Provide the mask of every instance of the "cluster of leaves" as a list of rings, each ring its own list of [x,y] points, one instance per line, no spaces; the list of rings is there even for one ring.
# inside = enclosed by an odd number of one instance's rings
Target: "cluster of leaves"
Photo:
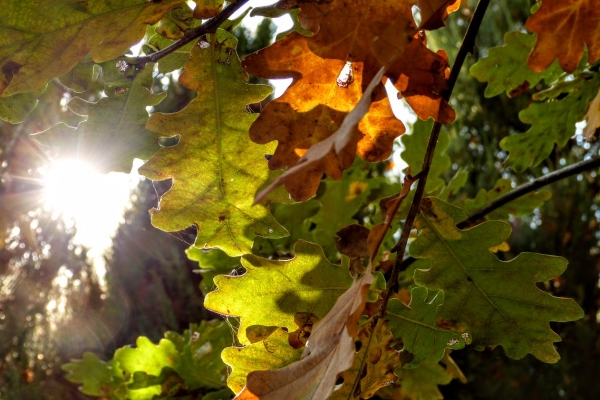
[[[0,118],[15,124],[24,120],[53,79],[79,95],[68,103],[69,110],[87,119],[77,125],[66,121],[34,136],[40,143],[60,151],[59,157],[80,157],[103,171],[128,171],[134,158],[147,160],[139,172],[154,181],[172,179],[173,185],[151,212],[154,227],[173,232],[196,226],[197,236],[187,256],[199,262],[206,308],[228,317],[228,322],[205,321],[180,335],[169,331],[157,345],[140,336],[136,348],[122,347],[106,363],[90,352],[63,367],[69,379],[88,395],[118,399],[181,398],[223,399],[340,398],[437,398],[437,385],[464,378],[449,354],[470,344],[479,350],[501,346],[509,358],[520,359],[528,354],[551,364],[560,358],[553,344],[561,338],[550,329],[550,321],[567,322],[583,317],[574,300],[555,297],[535,285],[560,275],[567,266],[564,258],[525,253],[506,263],[497,257],[512,232],[507,218],[530,214],[550,197],[546,191],[531,192],[473,221],[468,216],[511,191],[511,181],[502,179],[470,200],[457,196],[467,181],[466,169],[459,169],[449,181],[444,178],[451,162],[445,151],[451,139],[443,131],[437,141],[428,138],[457,117],[449,101],[461,61],[450,71],[447,53],[427,48],[426,33],[443,27],[447,17],[462,6],[460,0],[284,0],[251,13],[272,18],[290,14],[295,26],[270,46],[239,60],[233,29],[248,12],[233,20],[226,19],[246,1],[196,0],[194,10],[183,0],[102,2],[40,1],[9,2],[0,19],[3,34],[0,44]],[[600,126],[600,43],[595,26],[599,12],[590,3],[544,0],[525,25],[537,37],[521,32],[507,32],[504,44],[471,68],[471,75],[487,84],[486,97],[507,93],[511,98],[534,88],[533,101],[519,116],[531,130],[504,138],[500,147],[510,153],[505,164],[518,173],[541,162],[575,133],[575,123],[586,120],[585,136],[593,139]],[[404,161],[410,168],[401,186],[384,171],[395,140],[407,130],[391,108],[401,97],[420,119],[402,139]],[[197,94],[180,112],[147,114],[147,107],[157,106],[168,94],[155,92],[155,80],[177,71],[180,86]],[[257,113],[249,112],[272,92],[266,85],[248,83],[248,73],[263,79],[293,78],[291,87]],[[405,247],[414,219],[417,235],[408,247],[415,260],[402,276],[411,291],[396,289]],[[124,53],[141,39],[146,56],[135,57]],[[472,21],[480,20],[488,2],[482,1]],[[392,236],[406,219],[398,245]],[[421,22],[418,26],[412,14],[416,2]],[[399,251],[398,260],[390,261],[391,251]],[[475,27],[464,41],[474,40]]]

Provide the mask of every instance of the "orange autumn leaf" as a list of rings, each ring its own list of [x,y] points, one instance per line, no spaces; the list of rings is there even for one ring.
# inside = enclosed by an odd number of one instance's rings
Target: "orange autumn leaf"
[[[600,58],[600,8],[597,0],[543,0],[540,8],[528,20],[525,26],[528,30],[537,34],[538,38],[535,46],[527,61],[532,70],[540,72],[549,67],[556,58],[563,70],[567,72],[573,72],[581,59],[585,44],[588,49],[588,58],[590,65]]]
[[[318,8],[319,16],[312,19],[313,25],[318,24],[315,35],[309,38],[294,32],[273,45],[247,57],[243,63],[246,70],[256,76],[268,79],[293,78],[293,83],[281,97],[268,104],[250,130],[250,138],[257,143],[263,144],[277,140],[279,145],[269,163],[271,169],[292,168],[310,147],[327,139],[340,128],[345,117],[356,106],[381,65],[371,51],[372,42],[390,23],[390,16],[409,22],[403,25],[414,27],[411,9],[413,2],[408,0],[354,0],[347,2],[337,1],[319,4],[301,3],[302,13],[310,5],[312,14]],[[446,87],[447,59],[427,49],[422,41],[412,39],[406,52],[386,73],[401,89],[402,94],[421,118],[433,117],[441,122],[449,122],[455,117],[452,110],[441,98],[440,94]],[[393,139],[405,131],[402,122],[395,119],[384,89],[377,89],[370,108],[360,126],[356,154],[370,162],[382,161],[391,155]],[[341,171],[314,171],[310,179],[296,184],[316,188],[323,172],[339,179]]]

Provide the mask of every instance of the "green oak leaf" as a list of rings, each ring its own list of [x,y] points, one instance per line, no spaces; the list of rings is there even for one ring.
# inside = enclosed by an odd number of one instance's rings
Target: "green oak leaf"
[[[386,319],[395,340],[401,338],[404,346],[402,352],[404,353],[403,360],[410,356],[410,361],[404,364],[404,368],[415,368],[424,362],[438,363],[443,356],[446,348],[457,349],[463,348],[470,340],[468,333],[459,333],[436,326],[436,317],[438,310],[444,301],[444,292],[439,291],[431,301],[427,302],[428,290],[422,287],[414,287],[411,292],[411,299],[409,305],[404,305],[399,299],[391,299],[388,305]]]
[[[485,219],[492,220],[508,220],[509,215],[520,216],[528,215],[532,214],[534,210],[542,206],[545,202],[551,198],[551,192],[547,190],[542,190],[529,193],[516,199],[486,215]],[[499,197],[511,191],[512,189],[511,180],[502,178],[498,180],[492,189],[489,192],[481,188],[474,199],[466,199],[460,203],[465,210],[472,213]]]
[[[267,338],[244,347],[230,347],[225,349],[221,354],[224,362],[231,367],[231,372],[227,380],[227,384],[236,394],[240,392],[246,384],[247,375],[252,371],[280,369],[294,362],[299,361],[304,350],[303,348],[295,349],[288,343],[288,333],[282,329],[277,329]]]
[[[353,280],[348,270],[347,261],[341,265],[332,264],[326,259],[320,246],[300,240],[295,247],[295,258],[287,261],[272,261],[252,255],[245,255],[242,259],[242,264],[246,270],[246,274],[239,276],[218,276],[213,279],[219,290],[211,292],[205,297],[205,308],[224,315],[240,316],[240,326],[237,336],[241,344],[249,344],[246,329],[254,325],[282,327],[292,331],[298,327],[293,318],[298,312],[312,313],[319,319],[323,318],[334,305],[336,301],[350,286]]]
[[[423,200],[417,220],[419,235],[410,247],[410,254],[417,259],[428,259],[430,263],[428,270],[416,269],[414,276],[415,283],[432,291],[444,290],[447,296],[437,315],[439,324],[470,332],[476,349],[481,350],[488,346],[502,345],[508,357],[519,360],[529,353],[542,361],[552,363],[560,358],[552,343],[560,340],[560,336],[553,332],[549,325],[550,321],[564,322],[576,320],[584,316],[582,310],[572,299],[558,298],[537,288],[535,283],[554,278],[565,270],[568,261],[559,257],[524,252],[511,261],[505,262],[499,260],[489,249],[502,243],[510,237],[511,229],[507,223],[499,221],[486,222],[468,230],[460,230],[454,225],[467,217],[466,212],[440,200],[432,198]]]
[[[520,172],[531,166],[537,166],[550,154],[555,144],[559,147],[564,147],[567,142],[575,133],[576,129],[575,124],[585,118],[589,102],[595,97],[600,87],[600,73],[596,73],[592,78],[581,80],[571,88],[570,94],[560,100],[553,99],[540,103],[533,103],[527,108],[518,114],[522,122],[533,125],[527,132],[506,137],[501,140],[500,147],[509,152],[509,156],[505,163],[516,171]]]
[[[186,31],[192,27],[195,21],[193,17],[193,11],[188,4],[184,3],[174,6],[159,22],[155,29],[156,33],[168,39],[177,40],[183,38]]]
[[[159,376],[164,367],[168,367],[173,368],[179,355],[175,345],[169,340],[162,338],[156,346],[146,337],[142,336],[136,340],[136,348],[128,347],[124,347],[119,349],[115,352],[113,360],[119,363],[120,368],[129,374],[133,374],[136,371],[142,371],[149,375]]]
[[[92,396],[101,396],[109,399],[117,389],[124,384],[123,373],[117,361],[113,360],[106,362],[99,360],[95,354],[86,351],[83,355],[82,360],[72,360],[70,363],[62,365],[62,369],[66,372],[65,378],[71,382],[84,384],[78,389],[85,394]]]
[[[444,399],[438,388],[438,385],[446,385],[450,383],[453,378],[440,364],[431,362],[424,362],[418,368],[412,369],[396,368],[395,373],[399,376],[400,386],[394,390],[397,397],[393,398],[416,400],[439,400]]]
[[[91,165],[97,170],[103,172],[115,171],[129,173],[134,158],[147,159],[159,149],[158,139],[159,135],[145,128],[148,117],[146,107],[158,104],[167,94],[155,94],[151,92],[153,64],[148,64],[145,69],[139,72],[133,80],[125,79],[121,74],[122,79],[105,85],[106,96],[94,104],[76,96],[68,103],[69,109],[79,115],[87,115],[88,119],[76,128],[60,123],[41,133],[33,136],[41,144],[59,149],[60,157],[80,159]]]
[[[164,0],[159,2],[143,0],[101,1],[89,1],[75,2],[71,0],[22,0],[16,1],[4,2],[0,16],[0,69],[4,72],[0,77],[0,94],[5,96],[38,90],[50,79],[64,75],[89,53],[96,63],[114,59],[122,55],[133,45],[144,37],[146,26],[155,24],[175,5],[183,3],[183,0]]]
[[[92,82],[95,76],[95,70],[97,64],[92,60],[91,56],[87,56],[80,61],[69,71],[64,75],[59,78],[61,84],[77,93],[84,92],[89,89]]]
[[[192,390],[199,388],[219,389],[224,386],[227,369],[221,358],[221,354],[224,349],[231,345],[232,340],[231,328],[225,321],[217,320],[203,321],[199,324],[193,324],[181,335],[175,332],[166,332],[164,337],[174,343],[180,355],[173,368],[183,380],[187,389]]]
[[[412,125],[412,133],[401,136],[401,142],[404,147],[401,153],[401,157],[408,165],[411,169],[411,173],[415,175],[421,171],[424,157],[427,147],[433,121],[431,119],[426,121],[418,120]],[[447,172],[451,165],[450,157],[444,153],[450,144],[450,139],[448,133],[443,130],[440,134],[432,163],[430,168],[429,177],[426,184],[426,193],[430,193],[441,189],[445,185],[445,181],[439,176]],[[411,203],[404,201],[409,205]]]
[[[246,84],[247,75],[242,69],[235,51],[237,40],[228,32],[219,30],[208,38],[210,45],[204,48],[195,45],[191,52],[191,58],[179,79],[180,84],[198,93],[198,97],[194,98],[182,111],[172,114],[157,113],[151,116],[146,126],[164,136],[179,135],[180,139],[177,145],[160,149],[149,161],[140,168],[140,173],[153,180],[175,179],[172,188],[162,196],[159,209],[152,209],[152,222],[155,227],[168,231],[177,231],[196,224],[198,230],[195,246],[202,248],[218,247],[231,257],[249,253],[255,236],[275,238],[288,234],[271,215],[267,207],[263,205],[252,206],[255,192],[270,176],[266,161],[263,156],[265,152],[273,151],[273,147],[254,144],[248,137],[248,128],[258,115],[247,112],[245,105],[260,101],[272,91],[268,86]]]
[[[487,56],[481,59],[470,68],[470,74],[481,82],[488,82],[484,95],[488,98],[493,97],[505,91],[508,96],[512,97],[511,92],[520,90],[523,84],[527,88],[536,86],[542,79],[549,83],[557,79],[563,72],[556,61],[548,68],[541,72],[535,72],[530,69],[526,61],[535,44],[535,36],[515,31],[505,33],[503,46],[491,48]]]
[[[0,97],[0,119],[13,124],[18,124],[24,121],[38,104],[40,96],[46,91],[47,85],[46,85],[37,91],[25,93],[21,93],[10,96]]]
[[[198,262],[200,268],[199,272],[202,276],[202,280],[200,284],[200,289],[205,296],[216,288],[213,280],[216,275],[229,274],[241,268],[240,257],[230,257],[220,249],[214,248],[209,250],[201,249],[192,246],[185,251],[189,259]]]

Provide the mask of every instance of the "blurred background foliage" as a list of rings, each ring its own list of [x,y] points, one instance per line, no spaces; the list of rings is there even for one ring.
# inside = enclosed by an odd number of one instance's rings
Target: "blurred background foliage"
[[[157,204],[158,196],[169,188],[169,183],[140,182],[106,257],[106,280],[100,282],[83,247],[72,243],[76,228],[62,220],[58,214],[41,206],[40,168],[48,163],[48,154],[27,136],[62,121],[74,126],[82,119],[61,105],[61,99],[75,95],[54,80],[34,111],[23,124],[0,123],[0,325],[0,399],[87,399],[64,378],[59,366],[89,350],[108,360],[117,348],[133,343],[141,334],[156,343],[167,330],[182,332],[193,322],[214,318],[204,308],[197,263],[188,259],[184,251],[194,240],[193,230],[170,235],[152,228],[147,211]],[[553,197],[532,216],[510,219],[514,231],[503,257],[509,259],[526,250],[568,258],[570,264],[564,275],[540,286],[554,295],[574,298],[584,309],[586,318],[575,323],[552,325],[564,340],[556,345],[563,359],[556,364],[545,364],[530,356],[518,361],[508,359],[500,348],[477,352],[469,348],[451,354],[470,382],[463,384],[456,380],[440,388],[445,399],[593,399],[600,393],[599,277],[600,269],[600,201],[596,170],[549,185]],[[474,56],[468,58],[451,100],[459,118],[446,129],[452,139],[447,153],[454,164],[445,177],[447,182],[460,166],[468,168],[468,181],[458,199],[473,198],[481,187],[489,190],[501,176],[518,185],[598,153],[598,146],[574,137],[563,149],[556,149],[542,164],[519,175],[502,166],[507,154],[497,145],[503,137],[528,129],[518,118],[518,112],[528,106],[532,90],[512,99],[502,95],[487,100],[483,95],[485,87],[468,74],[468,68],[494,46],[502,45],[504,32],[523,29],[533,0],[499,0],[492,3],[478,35]],[[476,3],[471,0],[448,20],[447,28],[428,36],[430,47],[445,49],[453,60]],[[272,43],[276,29],[268,18],[253,33],[243,26],[235,29],[240,57]],[[156,76],[156,91],[168,90],[169,94],[153,111],[172,112],[182,109],[194,95],[176,84],[176,76]],[[362,164],[356,170],[362,179],[383,179],[383,166]],[[354,212],[355,219],[373,218],[375,207],[367,204]],[[363,198],[375,202],[387,191],[377,187]],[[319,218],[312,217],[298,238],[307,233]],[[87,98],[96,98],[102,88],[90,87]],[[328,200],[317,197],[323,205]]]

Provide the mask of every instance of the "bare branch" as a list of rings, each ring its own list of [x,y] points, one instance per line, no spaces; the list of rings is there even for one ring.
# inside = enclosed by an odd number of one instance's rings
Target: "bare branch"
[[[201,37],[206,34],[214,33],[220,25],[245,4],[250,0],[238,0],[238,1],[230,4],[220,13],[216,16],[208,20],[198,27],[190,29],[185,32],[184,37],[171,45],[163,49],[149,55],[145,56],[128,59],[128,63],[142,69],[147,63],[156,62],[192,41]]]
[[[397,250],[397,256],[387,288],[383,296],[383,302],[379,314],[380,318],[385,315],[387,304],[391,295],[395,290],[397,286],[398,276],[401,270],[403,257],[413,223],[419,210],[419,206],[425,189],[425,186],[441,128],[441,124],[437,122],[433,125],[424,159],[423,166],[411,207],[405,222],[400,238],[392,251]],[[451,71],[448,83],[448,87],[442,96],[444,100],[449,101],[453,89],[456,83],[460,71],[468,53],[472,53],[475,39],[484,16],[490,2],[490,0],[479,0],[479,1],[462,43]]]

